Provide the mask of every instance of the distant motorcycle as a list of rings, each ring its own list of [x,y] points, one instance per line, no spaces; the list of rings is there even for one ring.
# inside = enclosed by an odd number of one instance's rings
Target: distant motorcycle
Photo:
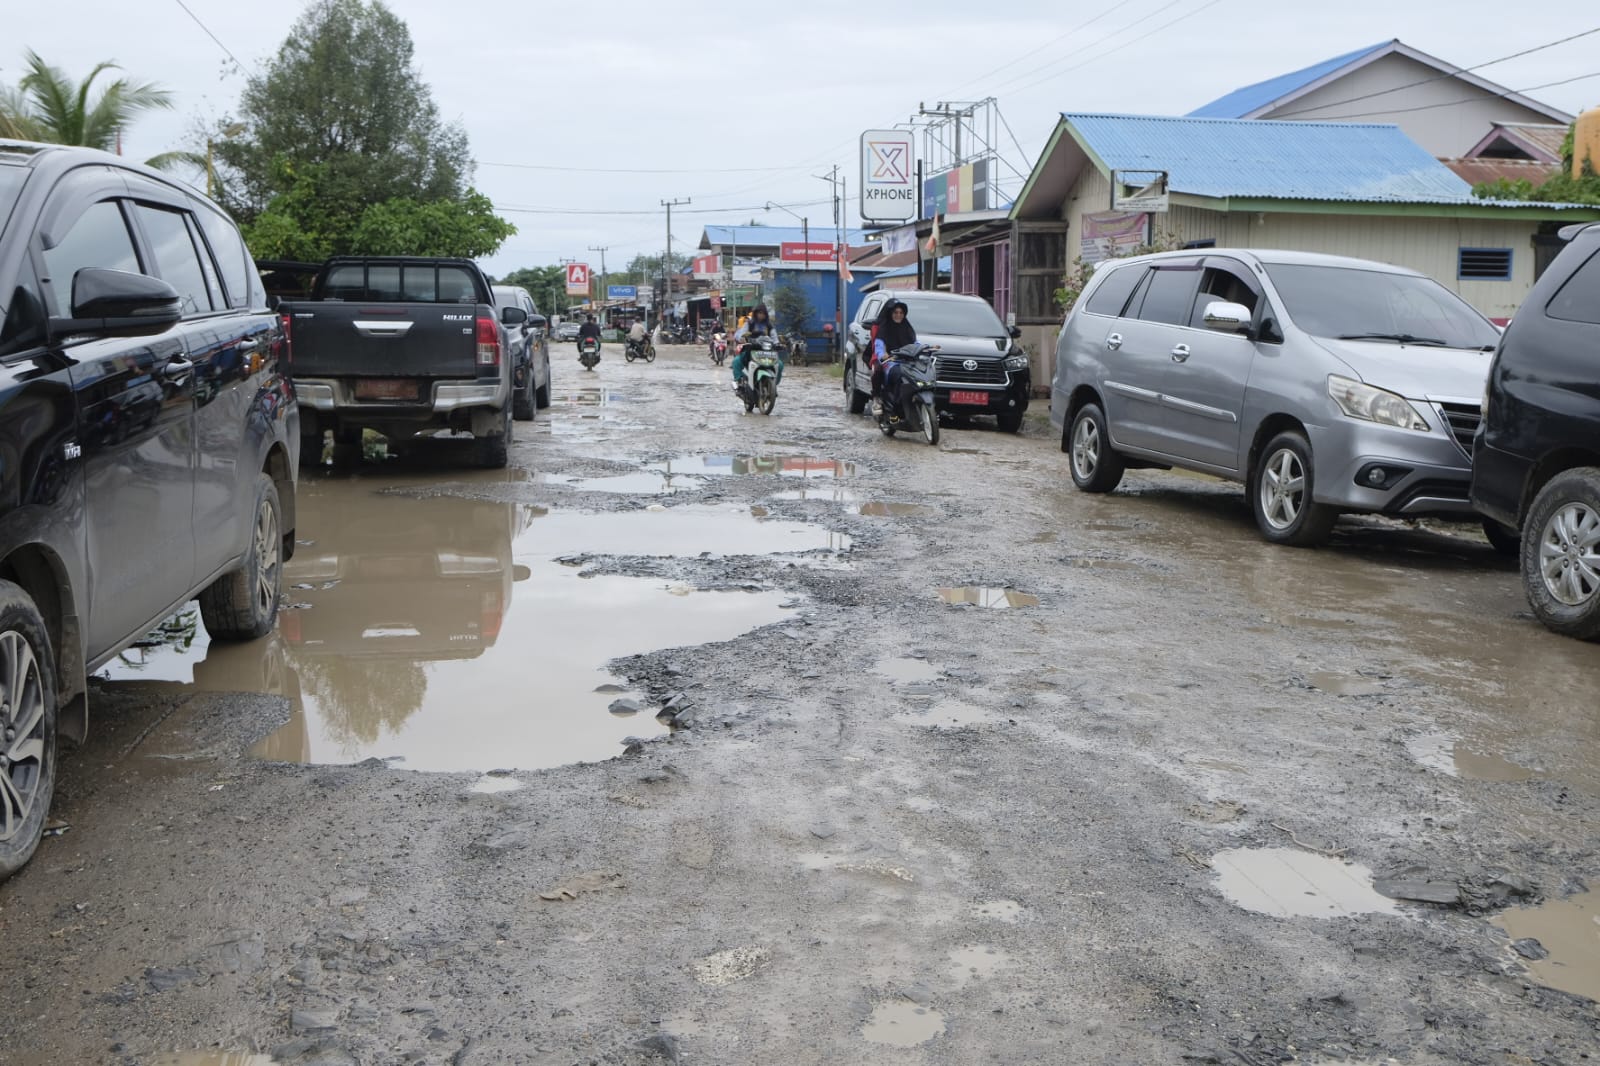
[[[625,353],[625,358],[629,363],[641,358],[649,362],[654,362],[656,355],[656,350],[648,336],[641,340],[630,339],[626,342]]]
[[[592,371],[594,367],[600,360],[600,341],[593,337],[586,337],[579,344],[579,360],[586,370]]]
[[[716,365],[721,366],[727,357],[728,339],[726,332],[721,329],[712,334],[710,346],[711,357]]]
[[[775,404],[780,351],[777,341],[769,335],[747,340],[741,351],[749,353],[744,367],[744,376],[739,385],[739,395],[744,404],[747,413],[752,413],[758,406],[764,415],[769,415]]]
[[[899,429],[920,430],[929,445],[937,445],[939,438],[939,422],[936,408],[935,385],[937,374],[936,346],[915,342],[889,352],[889,365],[885,369],[882,401],[877,416],[878,426],[885,436],[893,437]]]

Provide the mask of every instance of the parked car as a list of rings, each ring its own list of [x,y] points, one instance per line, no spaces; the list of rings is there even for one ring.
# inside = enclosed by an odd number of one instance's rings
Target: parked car
[[[533,420],[537,410],[550,406],[550,367],[546,319],[538,313],[531,295],[523,287],[493,286],[492,290],[505,334],[504,341],[513,372],[514,417],[519,420]]]
[[[298,411],[282,369],[283,333],[237,228],[214,202],[161,174],[119,157],[89,149],[0,141],[0,408],[0,818],[0,879],[15,873],[34,853],[45,825],[57,772],[57,732],[82,740],[87,730],[86,677],[196,595],[206,630],[217,640],[254,639],[271,631],[277,614],[282,564],[294,551]]]
[[[843,388],[850,413],[861,414],[870,398],[871,385],[865,352],[869,345],[869,331],[885,304],[893,298],[907,303],[907,317],[921,342],[939,346],[935,403],[939,412],[957,417],[994,416],[1001,431],[1018,432],[1029,402],[1031,374],[1027,355],[1014,345],[1021,330],[1006,327],[986,301],[978,297],[926,291],[891,291],[870,294],[858,309],[847,332]]]
[[[1520,534],[1520,563],[1525,590],[1534,613],[1551,630],[1584,639],[1600,639],[1600,223],[1563,229],[1567,244],[1534,286],[1503,335],[1492,364],[1485,394],[1485,417],[1475,440],[1471,498],[1480,511]]]
[[[563,321],[557,325],[555,333],[556,339],[562,342],[574,342],[578,339],[580,325],[575,321]]]
[[[1499,333],[1487,319],[1437,282],[1416,272],[1378,262],[1289,251],[1206,250],[1155,254],[1104,263],[1063,323],[1050,408],[1076,486],[1087,492],[1115,489],[1127,467],[1183,467],[1245,482],[1257,525],[1269,541],[1300,546],[1320,544],[1343,512],[1472,517],[1470,451],[1480,417],[1482,387]]]
[[[472,434],[476,466],[504,468],[513,436],[512,368],[503,353],[504,337],[489,282],[472,260],[455,258],[345,256],[329,259],[317,276],[310,298],[278,304],[288,336],[289,363],[302,413],[306,458],[320,458],[323,432],[331,429],[337,450],[356,452],[365,428],[401,442],[421,431],[444,429]]]

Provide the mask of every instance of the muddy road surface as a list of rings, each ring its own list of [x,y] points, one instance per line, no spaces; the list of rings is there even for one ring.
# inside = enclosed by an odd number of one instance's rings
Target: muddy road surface
[[[1600,648],[1549,635],[1527,616],[1516,574],[1471,528],[1347,520],[1324,550],[1278,549],[1259,540],[1238,487],[1177,473],[1135,472],[1109,497],[1075,493],[1040,403],[1016,437],[981,424],[949,428],[935,449],[844,414],[839,382],[824,367],[790,368],[771,416],[747,415],[700,348],[666,349],[656,363],[625,365],[615,350],[590,374],[558,348],[553,406],[519,426],[508,472],[471,472],[444,446],[307,472],[278,631],[248,646],[208,646],[191,613],[181,613],[93,682],[94,736],[65,758],[51,832],[30,867],[0,889],[7,986],[0,1055],[7,1064],[772,1063],[1580,1063],[1600,1051],[1600,802]]]

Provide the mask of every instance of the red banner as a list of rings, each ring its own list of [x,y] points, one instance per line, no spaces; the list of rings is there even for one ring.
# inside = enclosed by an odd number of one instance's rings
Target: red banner
[[[715,277],[721,273],[720,256],[715,254],[695,258],[692,262],[691,270],[693,275],[698,278],[710,278]]]
[[[830,243],[781,242],[780,247],[780,259],[787,263],[803,263],[807,262],[826,263],[833,263],[836,257],[835,246]]]

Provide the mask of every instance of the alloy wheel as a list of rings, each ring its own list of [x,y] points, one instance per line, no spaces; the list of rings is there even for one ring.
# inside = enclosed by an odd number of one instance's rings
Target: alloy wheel
[[[268,618],[275,607],[279,592],[280,545],[277,529],[276,513],[269,500],[262,500],[259,507],[254,536],[257,565],[255,596],[257,617]]]
[[[1574,502],[1555,510],[1542,532],[1539,548],[1539,561],[1541,576],[1550,595],[1568,607],[1581,607],[1600,593],[1600,513],[1583,503]]]
[[[31,645],[21,633],[11,630],[0,635],[0,715],[0,841],[9,841],[22,829],[39,798],[40,786],[45,774],[46,743],[43,734],[45,716],[44,693],[37,662]]]
[[[1097,426],[1093,419],[1087,417],[1080,420],[1073,436],[1071,459],[1074,470],[1080,480],[1087,481],[1092,479],[1099,465],[1100,437]]]
[[[1302,509],[1306,485],[1305,470],[1300,458],[1291,448],[1281,448],[1267,459],[1260,482],[1259,495],[1262,512],[1268,524],[1275,530],[1286,530],[1294,525]]]

